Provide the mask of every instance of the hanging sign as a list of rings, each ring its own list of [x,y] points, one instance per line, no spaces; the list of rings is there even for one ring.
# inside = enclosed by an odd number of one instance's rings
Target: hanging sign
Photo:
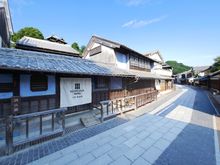
[[[92,99],[92,87],[91,78],[61,78],[60,83],[60,106],[63,107],[68,107],[80,105],[91,103]]]

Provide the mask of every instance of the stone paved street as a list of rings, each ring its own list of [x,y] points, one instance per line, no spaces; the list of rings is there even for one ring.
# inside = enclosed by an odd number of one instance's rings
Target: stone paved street
[[[98,135],[81,142],[38,160],[31,164],[101,164],[99,165],[108,164],[208,164],[206,165],[216,164],[215,135],[213,128],[213,115],[216,113],[209,100],[204,90],[193,88],[187,88],[185,92],[171,104],[159,113],[155,115],[146,114]]]
[[[97,165],[112,164],[124,165],[129,164],[143,165],[154,164],[164,164],[179,165],[184,164],[191,165],[199,164],[210,165],[219,164],[220,157],[217,133],[219,120],[218,118],[214,116],[216,112],[214,108],[211,104],[205,90],[188,87],[184,87],[179,95],[163,103],[157,105],[163,109],[154,112],[142,115],[127,122],[124,118],[110,121],[111,122],[120,122],[120,125],[115,123],[115,127],[110,127],[103,132],[83,139],[80,142],[70,143],[70,138],[74,139],[74,136],[70,136],[65,139],[67,145],[61,149],[59,149],[48,155],[43,157],[41,158],[30,163],[34,165],[50,164],[54,165],[65,164],[72,164],[76,165],[91,164]],[[4,164],[10,164],[7,159],[1,163]],[[55,144],[63,143],[64,139],[60,139],[59,143]],[[14,164],[21,164],[21,162],[15,162],[11,160]],[[98,126],[102,127],[106,124],[106,127],[108,127],[106,123]],[[90,133],[96,131],[96,129],[92,129]],[[135,116],[135,112],[130,113]],[[136,114],[140,114],[138,110]],[[42,153],[36,153],[40,155]],[[21,155],[25,157],[25,154]]]

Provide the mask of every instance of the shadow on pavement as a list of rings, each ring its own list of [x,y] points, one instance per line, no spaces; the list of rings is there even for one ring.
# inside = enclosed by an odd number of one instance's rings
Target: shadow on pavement
[[[177,137],[169,146],[159,157],[155,162],[154,164],[157,165],[163,165],[167,164],[172,165],[212,165],[216,164],[215,156],[214,135],[214,130],[209,128],[199,126],[191,124],[188,124]]]

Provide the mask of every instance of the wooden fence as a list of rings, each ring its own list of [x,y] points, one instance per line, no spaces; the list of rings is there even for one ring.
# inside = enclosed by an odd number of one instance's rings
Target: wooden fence
[[[10,154],[13,153],[14,147],[31,142],[42,139],[42,138],[50,136],[57,134],[62,134],[62,136],[65,132],[65,113],[66,109],[53,109],[55,110],[51,110],[40,112],[38,112],[27,114],[15,116],[8,116],[6,119],[6,150],[6,154]],[[50,128],[48,128],[48,121],[50,122]],[[19,136],[15,134],[19,132]],[[47,127],[47,128],[44,128],[44,126]],[[51,120],[47,119],[51,118]],[[43,123],[47,123],[46,125]]]
[[[150,91],[150,92],[133,96],[123,97],[125,98],[119,98],[112,100],[101,101],[100,104],[101,105],[99,109],[101,112],[101,121],[104,121],[104,119],[109,117],[113,115],[113,116],[119,114],[132,110],[135,110],[140,107],[157,99],[157,96],[158,92],[156,91]]]

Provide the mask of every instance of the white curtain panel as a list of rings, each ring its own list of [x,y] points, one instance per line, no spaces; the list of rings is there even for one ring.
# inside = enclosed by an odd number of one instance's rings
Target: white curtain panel
[[[92,87],[91,78],[61,78],[60,83],[60,106],[63,107],[68,107],[80,105],[91,103],[92,99]]]

